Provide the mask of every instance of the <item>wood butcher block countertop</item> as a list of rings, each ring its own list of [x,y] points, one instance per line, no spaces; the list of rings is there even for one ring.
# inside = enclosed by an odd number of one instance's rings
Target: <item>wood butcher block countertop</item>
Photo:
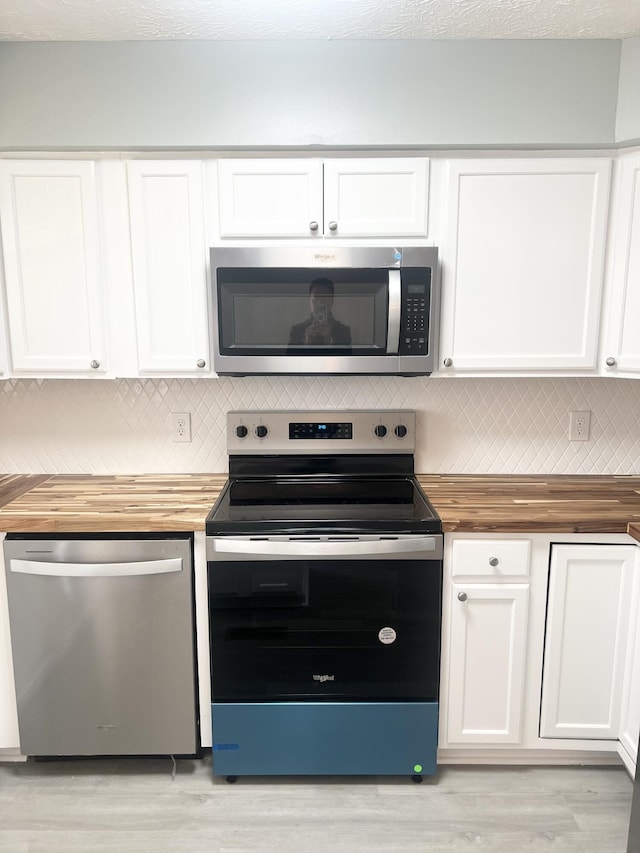
[[[15,476],[13,484],[3,482],[9,478],[0,478],[0,531],[5,532],[168,532],[204,530],[206,518],[227,479],[227,474],[207,474],[173,475],[161,474],[133,476],[65,475],[25,478],[34,482],[21,491]],[[12,491],[19,495],[13,498]]]
[[[419,475],[418,479],[441,518],[444,531],[485,532],[512,532],[623,533],[640,534],[640,477],[622,476],[520,476]]]
[[[125,475],[108,476],[88,475],[0,475],[0,532],[48,533],[79,532],[151,532],[204,530],[206,518],[228,476],[220,474]],[[418,475],[420,482],[442,520],[444,532],[523,532],[630,533],[640,541],[640,477],[620,476],[522,476]]]

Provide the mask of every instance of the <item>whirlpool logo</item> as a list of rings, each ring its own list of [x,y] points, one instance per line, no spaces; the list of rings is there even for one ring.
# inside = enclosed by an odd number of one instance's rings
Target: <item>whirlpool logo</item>
[[[320,675],[313,674],[313,681],[317,681],[322,683],[330,681],[332,682],[335,681],[335,676],[326,674]]]

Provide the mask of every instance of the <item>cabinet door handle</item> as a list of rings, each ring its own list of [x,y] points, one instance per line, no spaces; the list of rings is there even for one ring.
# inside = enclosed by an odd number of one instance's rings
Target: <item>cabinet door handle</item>
[[[310,231],[315,232],[317,231],[319,227],[319,223],[316,221],[312,221],[309,223],[309,227]]]
[[[613,357],[608,357],[606,360],[606,365],[610,367],[612,367],[616,365],[616,359]]]
[[[337,231],[338,227],[338,223],[335,221],[330,221],[328,226],[330,231],[334,232]]]
[[[492,557],[490,558],[489,559],[489,565],[493,567],[499,566],[498,565],[500,560],[496,557]]]
[[[450,357],[446,357],[448,358],[445,358],[443,363],[445,367],[450,367],[453,365],[453,361]]]
[[[90,364],[91,368],[94,369],[98,369],[100,366],[100,362],[97,360],[92,360]]]
[[[459,592],[457,597],[459,601],[463,602],[467,601],[468,597],[468,596],[466,592]]]
[[[203,359],[199,359],[197,362],[197,367],[200,368],[204,368],[206,364],[205,360]]]

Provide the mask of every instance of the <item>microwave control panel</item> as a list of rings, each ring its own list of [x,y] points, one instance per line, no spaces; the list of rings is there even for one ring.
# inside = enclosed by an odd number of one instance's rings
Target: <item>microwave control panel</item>
[[[429,317],[431,290],[431,268],[409,268],[402,271],[401,303],[401,324],[399,344],[399,355],[424,355],[428,354],[429,336]]]

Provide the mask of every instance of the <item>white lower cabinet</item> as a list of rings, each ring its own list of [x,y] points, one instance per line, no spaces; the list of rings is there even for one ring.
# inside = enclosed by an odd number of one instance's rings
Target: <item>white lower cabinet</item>
[[[458,677],[450,685],[447,722],[448,743],[519,743],[521,736],[522,704],[525,669],[529,584],[484,583],[480,584],[452,584],[450,668]]]
[[[621,759],[634,772],[640,722],[640,549],[625,534],[525,534],[497,535],[456,533],[445,534],[439,756],[442,763],[616,763]]]
[[[635,550],[634,580],[630,612],[629,626],[625,673],[623,685],[619,735],[620,747],[619,753],[626,766],[634,776],[638,754],[638,746],[640,735],[640,545]]]
[[[540,732],[541,737],[618,739],[634,563],[636,546],[576,545],[552,545],[550,566]]]
[[[445,537],[445,574],[443,608],[444,619],[441,706],[441,746],[518,744],[522,742],[529,635],[531,541],[528,537],[499,539],[479,536],[468,538],[462,536]]]
[[[206,540],[205,531],[194,531],[194,586],[195,608],[196,642],[198,677],[198,700],[200,720],[200,735],[201,747],[212,747],[211,703],[211,682],[208,609],[209,607],[207,573]]]
[[[6,584],[3,553],[3,542],[5,534],[0,533],[0,760],[5,759],[9,753],[19,753],[19,740],[16,699],[13,670]]]

